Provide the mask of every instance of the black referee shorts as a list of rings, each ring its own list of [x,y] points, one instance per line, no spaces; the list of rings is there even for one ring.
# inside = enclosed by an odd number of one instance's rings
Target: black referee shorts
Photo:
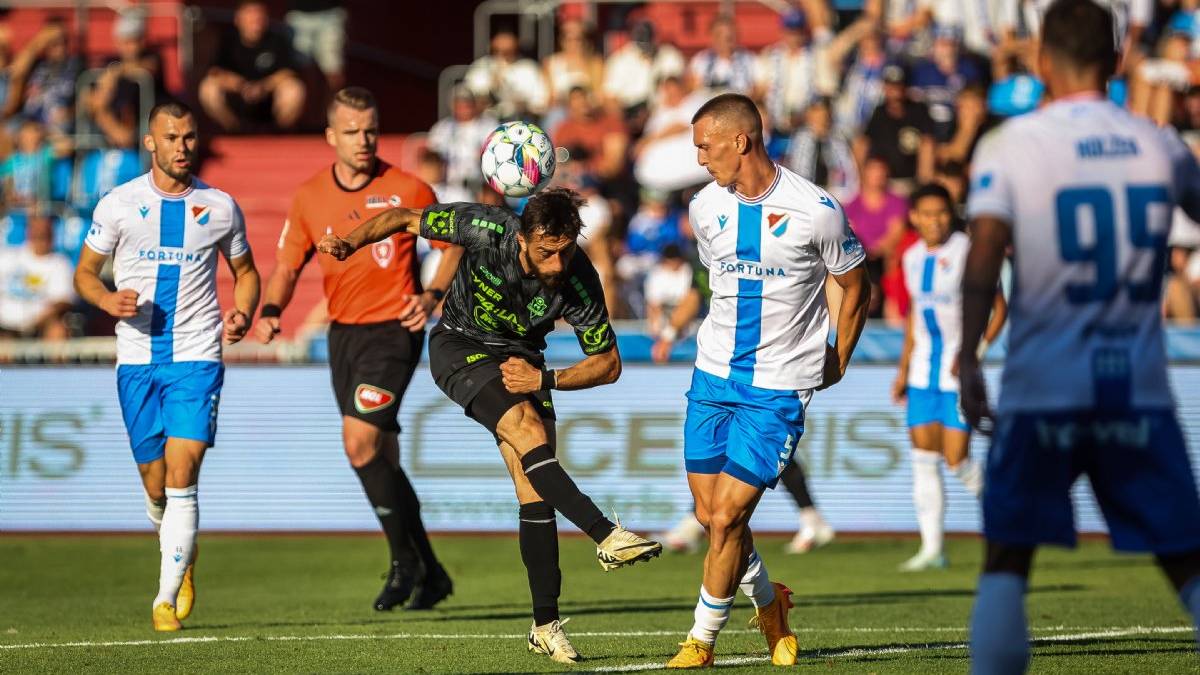
[[[400,403],[418,364],[424,339],[424,331],[411,332],[397,320],[370,324],[353,324],[331,323],[328,338],[332,384],[341,414],[363,420],[385,431],[399,431],[400,426],[397,419]]]
[[[509,356],[492,351],[488,346],[454,331],[439,326],[430,334],[429,357],[431,373],[438,387],[452,400],[463,408],[465,414],[478,422],[495,435],[498,422],[507,411],[525,400],[531,402],[543,420],[552,422],[556,419],[550,390],[542,390],[529,394],[514,394],[507,391],[502,382],[500,366]]]

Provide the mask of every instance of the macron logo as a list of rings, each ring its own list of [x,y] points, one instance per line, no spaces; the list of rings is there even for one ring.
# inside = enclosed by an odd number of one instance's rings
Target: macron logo
[[[822,194],[818,202],[821,204],[833,210],[836,210],[836,207],[834,206],[834,202],[830,196]]]
[[[723,229],[726,225],[729,216],[723,215],[719,215],[717,218],[720,230]]]

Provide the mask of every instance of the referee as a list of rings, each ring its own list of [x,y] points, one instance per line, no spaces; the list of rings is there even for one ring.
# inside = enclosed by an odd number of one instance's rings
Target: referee
[[[452,581],[435,556],[420,518],[420,503],[399,462],[398,413],[400,401],[418,364],[427,320],[452,279],[462,250],[456,246],[445,250],[430,289],[420,290],[413,235],[400,234],[377,241],[368,254],[343,263],[323,255],[319,260],[330,314],[329,347],[333,386],[341,413],[344,449],[381,524],[389,545],[392,562],[384,588],[373,605],[377,611],[389,610],[411,599],[406,609],[428,609],[452,593]],[[263,310],[255,331],[259,340],[268,344],[280,330],[280,316],[291,300],[301,270],[313,256],[316,241],[328,233],[348,233],[373,214],[399,205],[421,208],[436,201],[429,185],[377,158],[378,116],[374,96],[362,87],[348,87],[337,92],[327,111],[326,139],[336,152],[336,162],[303,183],[295,196],[279,241],[276,266],[266,286]]]
[[[597,559],[606,571],[658,556],[662,545],[645,539],[608,520],[563,470],[555,456],[555,415],[550,389],[577,390],[612,383],[620,376],[621,363],[596,269],[575,243],[582,225],[577,208],[584,202],[573,192],[562,188],[545,190],[530,199],[520,217],[507,209],[468,203],[436,204],[424,209],[396,208],[379,215],[347,234],[333,233],[321,239],[317,250],[344,261],[355,251],[400,232],[464,246],[465,253],[446,298],[443,316],[430,339],[430,368],[437,385],[471,417],[494,434],[514,483],[519,503],[519,541],[532,596],[534,620],[527,642],[528,649],[567,664],[580,659],[561,627],[557,604],[561,582],[555,516],[556,510],[597,543]],[[585,359],[561,371],[544,369],[545,338],[560,317],[573,327]]]

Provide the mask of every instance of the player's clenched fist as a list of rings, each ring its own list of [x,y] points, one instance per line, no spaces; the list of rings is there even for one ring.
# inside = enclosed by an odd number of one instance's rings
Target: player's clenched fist
[[[255,336],[262,344],[269,344],[281,330],[279,317],[261,317],[255,326]]]
[[[317,246],[318,251],[331,256],[339,260],[344,260],[354,253],[355,249],[350,243],[343,239],[332,234],[328,234],[321,239]]]
[[[131,289],[124,289],[104,295],[98,306],[111,316],[121,319],[135,317],[138,312],[137,306],[138,292]]]
[[[508,393],[519,394],[532,393],[540,390],[542,383],[542,372],[522,358],[510,357],[499,366],[502,374],[502,381]]]
[[[233,307],[225,313],[223,319],[224,328],[223,335],[226,344],[233,344],[241,340],[245,335],[249,328],[249,319],[245,313]]]

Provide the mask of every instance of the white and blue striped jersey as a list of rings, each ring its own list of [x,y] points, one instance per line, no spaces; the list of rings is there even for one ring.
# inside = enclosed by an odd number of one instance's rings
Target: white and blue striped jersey
[[[866,255],[837,200],[817,186],[784,167],[778,167],[774,183],[763,195],[751,200],[713,182],[700,191],[690,204],[690,217],[702,263],[710,269],[711,308],[697,335],[697,368],[713,375],[764,389],[803,390],[818,387],[822,381],[829,322],[824,288],[827,273],[842,274],[861,263]]]
[[[998,407],[1000,412],[1166,408],[1172,406],[1160,305],[1172,213],[1177,203],[1193,216],[1200,215],[1200,171],[1192,154],[1173,131],[1162,129],[1097,96],[1067,98],[1004,124],[982,140],[972,163],[972,186],[967,210],[971,218],[990,216],[1011,224],[1013,261],[1009,343]]]
[[[173,195],[158,191],[148,173],[113,189],[98,202],[85,244],[100,254],[112,255],[116,288],[138,291],[138,315],[117,323],[117,364],[159,364],[187,361],[216,361],[221,359],[222,320],[217,294],[216,273],[218,248],[229,260],[250,253],[242,213],[231,196],[194,178],[188,191]]]
[[[911,315],[912,347],[909,364],[908,385],[914,388],[950,392],[959,390],[958,379],[950,373],[961,346],[961,327],[962,305],[961,282],[970,240],[963,232],[953,232],[943,244],[931,250],[922,239],[911,245],[902,255],[901,264],[906,285],[912,299]]]

